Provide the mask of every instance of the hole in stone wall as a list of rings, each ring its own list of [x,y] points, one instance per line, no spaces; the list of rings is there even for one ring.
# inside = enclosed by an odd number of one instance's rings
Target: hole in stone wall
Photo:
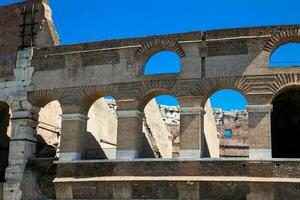
[[[300,104],[299,106],[300,98],[300,88],[292,88],[283,92],[276,97],[273,101],[273,110],[271,116],[271,121],[272,143],[272,156],[275,158],[300,158],[300,146],[299,148],[300,140],[300,136],[299,132],[300,128]]]
[[[226,138],[231,138],[232,136],[232,131],[228,129],[226,131],[225,129],[224,136]]]
[[[179,125],[180,121],[179,106],[177,99],[175,97],[167,95],[161,95],[157,96],[148,102],[144,109],[143,130],[145,137],[143,141],[144,144],[143,147],[142,157],[149,158],[153,157],[160,158],[158,157],[167,158],[178,157],[179,153]]]
[[[269,66],[272,67],[283,67],[296,66],[300,66],[300,43],[288,43],[278,47],[272,54],[270,60]]]
[[[144,73],[145,75],[158,74],[178,73],[180,72],[180,58],[176,53],[169,51],[162,51],[153,55],[147,62],[145,66]]]
[[[249,157],[249,149],[248,126],[248,115],[245,109],[246,109],[247,101],[243,95],[236,91],[231,89],[222,89],[212,94],[209,99],[206,103],[205,108],[206,113],[204,117],[204,132],[205,142],[207,149],[205,149],[204,155],[208,156],[212,156],[211,152],[215,152],[214,147],[217,139],[219,143],[219,153],[220,157]]]
[[[87,130],[87,134],[85,156],[86,159],[116,159],[117,132],[117,118],[116,111],[117,107],[115,99],[111,96],[105,96],[95,101],[90,108],[88,114]]]
[[[36,157],[38,158],[53,157],[58,157],[59,155],[60,140],[61,128],[61,117],[62,111],[61,106],[59,102],[55,100],[56,101],[52,101],[40,109],[38,120],[39,122],[37,128],[37,134],[36,153]]]

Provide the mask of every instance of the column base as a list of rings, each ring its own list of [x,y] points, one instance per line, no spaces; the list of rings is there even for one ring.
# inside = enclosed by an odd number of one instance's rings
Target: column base
[[[199,150],[188,150],[184,149],[186,150],[179,150],[179,158],[186,158],[199,159],[201,155],[201,151]]]
[[[249,149],[249,158],[252,159],[271,159],[272,157],[272,150],[270,149]]]
[[[117,150],[116,155],[116,159],[133,159],[138,158],[138,151],[134,150]]]

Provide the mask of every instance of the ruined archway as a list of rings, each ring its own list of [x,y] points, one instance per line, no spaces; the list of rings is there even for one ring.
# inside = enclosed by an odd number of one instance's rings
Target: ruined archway
[[[85,159],[116,159],[117,134],[117,116],[116,111],[117,107],[116,102],[114,98],[110,96],[106,96],[98,99],[92,104],[88,112],[87,131],[86,145],[85,152]]]
[[[235,89],[220,89],[212,93],[206,103],[204,108],[206,113],[204,117],[204,127],[205,145],[211,157],[215,157],[219,153],[220,157],[249,157],[249,147],[248,124],[248,115],[246,111],[247,100],[241,92]],[[219,148],[217,151],[215,148],[217,143],[219,143]]]
[[[61,117],[62,111],[60,103],[56,100],[53,100],[48,103],[40,109],[39,113],[37,131],[36,157],[42,158],[40,157],[59,157],[60,138],[61,130]]]
[[[281,92],[274,98],[272,102],[273,106],[273,110],[271,116],[271,122],[272,144],[272,157],[277,158],[300,158],[300,136],[299,132],[300,128],[300,87],[292,87]]]
[[[178,157],[179,151],[179,129],[180,125],[179,110],[179,103],[176,97],[172,96],[170,92],[162,89],[159,89],[154,91],[150,92],[146,95],[144,97],[140,103],[140,110],[143,111],[144,116],[143,121],[143,142],[142,157],[147,158],[167,158]]]
[[[11,116],[9,106],[4,102],[0,102],[0,148],[0,182],[4,182],[5,180],[5,170],[8,165],[9,145],[11,133],[11,129],[10,116]]]

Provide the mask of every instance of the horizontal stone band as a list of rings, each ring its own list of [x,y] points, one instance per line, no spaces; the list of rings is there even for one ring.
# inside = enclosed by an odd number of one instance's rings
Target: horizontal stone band
[[[62,121],[76,121],[74,120],[83,121],[87,121],[88,119],[88,117],[84,115],[80,114],[62,114],[61,117],[62,117]]]
[[[248,112],[271,112],[273,108],[273,105],[269,104],[265,105],[248,105],[246,109],[247,109]]]
[[[122,118],[123,117],[143,117],[143,113],[141,111],[137,110],[120,110],[122,111],[117,111],[117,116]]]
[[[181,108],[180,109],[180,114],[187,115],[203,114],[205,114],[206,113],[204,109],[201,107],[183,107]]]
[[[242,182],[265,183],[300,183],[300,178],[285,178],[273,177],[275,178],[269,177],[258,177],[236,176],[108,176],[106,177],[98,177],[78,178],[74,178],[70,177],[64,178],[55,178],[53,182],[56,183],[68,183],[91,182],[110,182],[114,181],[118,182],[137,181],[181,181],[187,182],[185,181],[204,182]]]

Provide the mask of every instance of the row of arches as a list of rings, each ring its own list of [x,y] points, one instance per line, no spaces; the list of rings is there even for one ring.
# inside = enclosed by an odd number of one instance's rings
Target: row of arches
[[[272,151],[273,158],[300,158],[300,150],[299,146],[300,138],[298,131],[300,127],[300,107],[298,103],[300,100],[300,87],[292,87],[282,91],[274,97],[272,102],[273,106],[273,111],[271,115]],[[86,142],[86,158],[95,159],[115,159],[117,141],[117,117],[116,112],[117,105],[113,97],[107,96],[96,100],[89,109]],[[59,148],[61,129],[61,115],[62,111],[58,101],[51,101],[40,110],[39,117],[39,123],[37,127],[38,138],[37,145],[37,157],[48,157],[55,156],[59,157]],[[11,135],[11,113],[9,107],[6,103],[2,102],[0,108],[1,115],[0,116],[1,131],[0,154],[1,165],[0,166],[0,181],[4,180],[5,169],[8,164],[9,143]],[[247,101],[243,95],[236,91],[227,89],[223,89],[211,95],[209,99],[213,108],[221,108],[225,110],[230,110],[235,109],[239,110],[246,109]],[[147,104],[153,105],[153,101],[159,104],[164,104],[175,107],[180,107],[176,98],[168,95],[158,95],[148,100]],[[146,157],[162,157],[161,152],[156,152],[154,147],[149,144],[147,148],[154,151],[145,153]],[[168,155],[174,158],[174,143],[176,134],[171,138],[169,138],[169,149],[164,151],[171,151]],[[223,136],[230,140],[231,136],[226,129]],[[153,109],[147,105],[143,110]],[[143,130],[146,138],[146,130]],[[147,138],[149,142],[152,138]],[[168,137],[172,136],[171,133]]]
[[[180,73],[181,69],[180,64],[180,57],[175,52],[169,51],[162,51],[156,53],[148,59],[144,68],[144,75],[161,74]],[[272,53],[269,59],[269,65],[271,68],[274,67],[300,66],[299,54],[300,50],[300,43],[288,43],[280,46],[275,49]]]
[[[281,92],[272,99],[273,111],[271,115],[272,151],[273,157],[281,158],[296,157],[300,157],[300,149],[297,145],[300,141],[300,137],[297,131],[300,126],[300,116],[299,114],[300,108],[297,103],[300,99],[300,90],[296,87],[292,87]],[[95,101],[90,108],[88,113],[87,134],[86,153],[86,158],[97,159],[114,159],[116,154],[117,138],[117,105],[113,97],[107,96]],[[43,108],[40,112],[39,119],[38,132],[46,142],[41,139],[41,144],[59,147],[59,137],[61,124],[61,120],[60,116],[62,112],[58,101],[52,101]],[[222,89],[212,94],[209,98],[212,109],[220,108],[225,111],[240,110],[245,110],[247,105],[247,100],[240,92],[230,89]],[[144,120],[152,120],[149,116],[147,119],[147,112],[151,115],[155,108],[155,104],[171,106],[179,108],[179,102],[175,97],[167,95],[157,95],[150,96],[143,109],[145,116]],[[170,148],[165,151],[172,151],[164,154],[171,156],[174,152],[175,140],[179,133],[177,129],[177,134],[173,135],[168,144]],[[222,133],[224,137],[230,140],[235,133],[228,134],[235,129],[231,127],[225,128]],[[155,152],[147,152],[145,157],[155,157]],[[46,156],[41,152],[42,148],[37,148],[37,156]],[[155,149],[151,144],[147,149]],[[148,128],[144,126],[144,134]],[[147,138],[149,142],[152,138]],[[50,131],[52,136],[48,135]],[[162,110],[154,110],[158,112]],[[171,133],[168,137],[172,136]],[[51,155],[55,153],[53,151]]]

